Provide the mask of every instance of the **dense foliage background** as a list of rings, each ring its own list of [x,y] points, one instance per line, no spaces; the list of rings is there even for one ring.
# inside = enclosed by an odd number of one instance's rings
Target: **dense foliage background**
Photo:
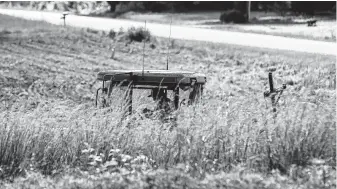
[[[221,11],[233,9],[241,9],[245,7],[246,2],[238,1],[218,1],[214,2],[210,1],[186,1],[188,2],[180,1],[171,2],[159,1],[104,1],[67,1],[59,2],[47,1],[43,2],[39,1],[0,1],[0,3],[4,3],[13,5],[30,6],[39,10],[50,9],[70,10],[95,9],[98,7],[104,7],[105,10],[111,12],[140,11],[163,12],[172,11],[176,12],[197,11]],[[305,14],[312,14],[324,11],[332,12],[336,12],[336,1],[251,1],[251,11],[288,11]]]

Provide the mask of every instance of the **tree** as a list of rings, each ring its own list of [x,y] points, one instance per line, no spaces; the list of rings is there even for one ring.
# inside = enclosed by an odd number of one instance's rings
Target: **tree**
[[[250,20],[251,4],[251,1],[247,1],[247,4],[246,8],[247,7],[246,11],[247,17],[246,15],[247,19],[247,22],[251,21]]]
[[[110,10],[111,12],[115,12],[116,6],[121,2],[117,1],[107,1],[107,2],[110,6]]]
[[[245,15],[246,21],[247,22],[249,22],[250,17],[250,13],[251,3],[250,1],[234,1],[233,4],[234,9],[235,9],[241,12]]]

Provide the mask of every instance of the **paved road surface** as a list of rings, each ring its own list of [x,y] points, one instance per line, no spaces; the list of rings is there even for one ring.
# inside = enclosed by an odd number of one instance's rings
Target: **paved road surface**
[[[297,51],[302,52],[323,54],[330,55],[336,55],[336,42],[327,42],[293,38],[256,34],[214,30],[208,29],[196,28],[185,26],[172,25],[171,30],[171,38],[178,39],[195,40],[239,45],[275,49]],[[118,30],[122,27],[125,29],[132,26],[139,27],[144,27],[144,23],[132,21],[117,19],[102,18],[71,15],[68,15],[66,19],[67,25],[78,27],[88,27],[94,29],[109,31],[111,29]],[[0,9],[0,14],[4,14],[34,20],[43,20],[53,24],[63,24],[63,20],[60,19],[61,15],[60,13],[45,12],[21,10]],[[163,37],[169,37],[170,28],[169,25],[165,24],[147,23],[147,27],[154,36]]]

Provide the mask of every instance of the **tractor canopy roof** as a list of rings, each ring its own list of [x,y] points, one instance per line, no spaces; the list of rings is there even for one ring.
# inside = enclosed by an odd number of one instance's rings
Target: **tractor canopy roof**
[[[189,85],[194,82],[195,83],[203,85],[206,81],[206,76],[203,74],[193,72],[185,71],[160,70],[112,70],[105,72],[99,72],[97,75],[97,79],[101,81],[110,81],[114,82],[131,81],[137,85],[158,84],[166,85],[171,84],[178,84]]]

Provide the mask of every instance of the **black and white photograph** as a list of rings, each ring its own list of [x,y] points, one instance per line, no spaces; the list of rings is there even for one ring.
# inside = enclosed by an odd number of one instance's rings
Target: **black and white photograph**
[[[0,189],[336,189],[336,28],[336,1],[0,1]]]

